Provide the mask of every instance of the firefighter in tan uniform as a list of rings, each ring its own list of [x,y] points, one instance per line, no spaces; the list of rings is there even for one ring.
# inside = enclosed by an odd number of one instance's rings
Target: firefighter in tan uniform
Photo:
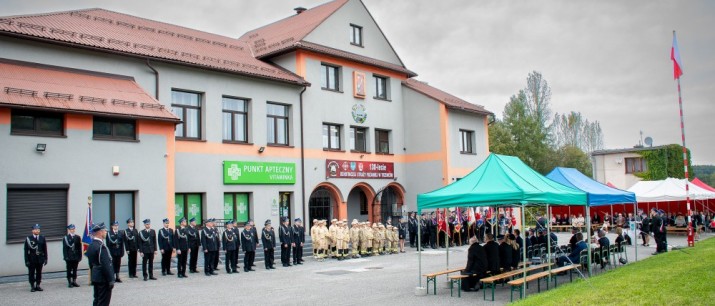
[[[373,255],[380,255],[381,246],[382,244],[383,238],[380,231],[379,232],[379,227],[377,223],[373,223],[372,228],[373,236],[373,240],[372,251]]]
[[[349,230],[347,226],[347,220],[341,220],[338,230],[338,235],[339,243],[338,250],[341,261],[343,259],[347,259],[349,255],[349,249],[350,234]]]
[[[313,256],[316,260],[318,258],[317,253],[318,244],[317,237],[317,232],[319,221],[320,220],[314,219],[310,230],[310,235],[313,242],[312,245]]]
[[[361,248],[361,256],[370,256],[372,251],[373,234],[371,229],[368,224],[368,222],[363,222],[360,229],[361,233],[361,238],[360,236],[361,242],[360,241]]]
[[[351,249],[352,249],[351,256],[353,258],[358,258],[359,256],[360,232],[360,226],[357,220],[358,219],[354,219],[351,224],[350,230],[349,231],[350,235]]]
[[[399,253],[399,238],[398,227],[393,226],[392,231],[392,240],[393,238],[392,245],[392,252],[395,254]]]
[[[326,224],[325,220],[319,220],[317,228],[316,227],[317,259],[322,262],[326,256],[327,252],[327,243],[326,238],[328,231],[324,224]]]
[[[337,227],[338,220],[336,219],[332,219],[330,225],[328,229],[328,234],[326,235],[329,245],[329,256],[332,257],[337,257],[336,246],[337,239],[336,238],[337,234],[336,234],[338,226]]]
[[[391,254],[392,240],[392,225],[387,225],[387,226],[384,232],[385,237],[384,252],[386,254]]]

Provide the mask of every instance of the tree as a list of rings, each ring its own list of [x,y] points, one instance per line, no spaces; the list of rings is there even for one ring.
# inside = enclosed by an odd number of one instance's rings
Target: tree
[[[603,136],[599,121],[591,122],[582,116],[580,112],[573,111],[567,114],[556,114],[551,125],[552,138],[554,147],[559,148],[565,146],[574,146],[579,148],[585,152],[591,152],[595,150],[602,149],[603,145]]]
[[[571,145],[567,145],[562,147],[557,150],[556,155],[558,162],[558,166],[572,168],[576,169],[588,177],[592,177],[592,167],[590,159],[588,155],[579,148]]]
[[[516,146],[511,133],[505,125],[501,120],[495,120],[489,127],[489,137],[490,151],[498,154],[509,155],[515,155],[516,151]]]
[[[518,157],[528,165],[541,173],[545,173],[550,170],[554,162],[549,160],[549,156],[552,152],[548,144],[548,135],[537,114],[531,111],[527,101],[526,91],[520,90],[518,94],[511,97],[509,103],[505,106],[503,114],[503,122],[504,126],[511,134],[514,145],[514,155]]]

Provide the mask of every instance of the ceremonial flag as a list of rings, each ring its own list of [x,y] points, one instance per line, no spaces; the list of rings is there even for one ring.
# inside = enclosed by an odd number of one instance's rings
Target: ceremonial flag
[[[90,228],[92,225],[92,213],[91,202],[88,206],[88,208],[86,216],[86,220],[82,241],[83,250],[83,254],[85,253],[88,247],[92,242],[92,238],[90,235]]]
[[[678,79],[682,74],[683,76],[683,72],[682,68],[683,68],[682,62],[680,58],[679,51],[676,37],[674,32],[673,34],[673,41],[671,49],[671,60],[673,61],[674,71],[674,79]]]
[[[470,226],[475,223],[477,218],[476,218],[475,214],[474,209],[475,208],[472,207],[468,208],[468,223]]]
[[[454,221],[455,227],[455,231],[460,231],[462,226],[463,221],[460,209],[458,206],[456,209],[456,217]]]

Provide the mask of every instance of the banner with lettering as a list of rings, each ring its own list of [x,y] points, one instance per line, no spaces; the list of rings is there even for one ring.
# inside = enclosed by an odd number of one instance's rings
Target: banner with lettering
[[[351,161],[345,160],[326,160],[326,177],[333,178],[344,178],[367,179],[394,179],[394,164],[390,162]]]

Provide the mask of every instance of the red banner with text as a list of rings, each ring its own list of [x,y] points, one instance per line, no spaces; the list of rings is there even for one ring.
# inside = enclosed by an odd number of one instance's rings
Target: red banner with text
[[[345,160],[326,160],[326,177],[331,178],[345,178],[368,179],[394,179],[394,164],[390,162],[349,161]]]

